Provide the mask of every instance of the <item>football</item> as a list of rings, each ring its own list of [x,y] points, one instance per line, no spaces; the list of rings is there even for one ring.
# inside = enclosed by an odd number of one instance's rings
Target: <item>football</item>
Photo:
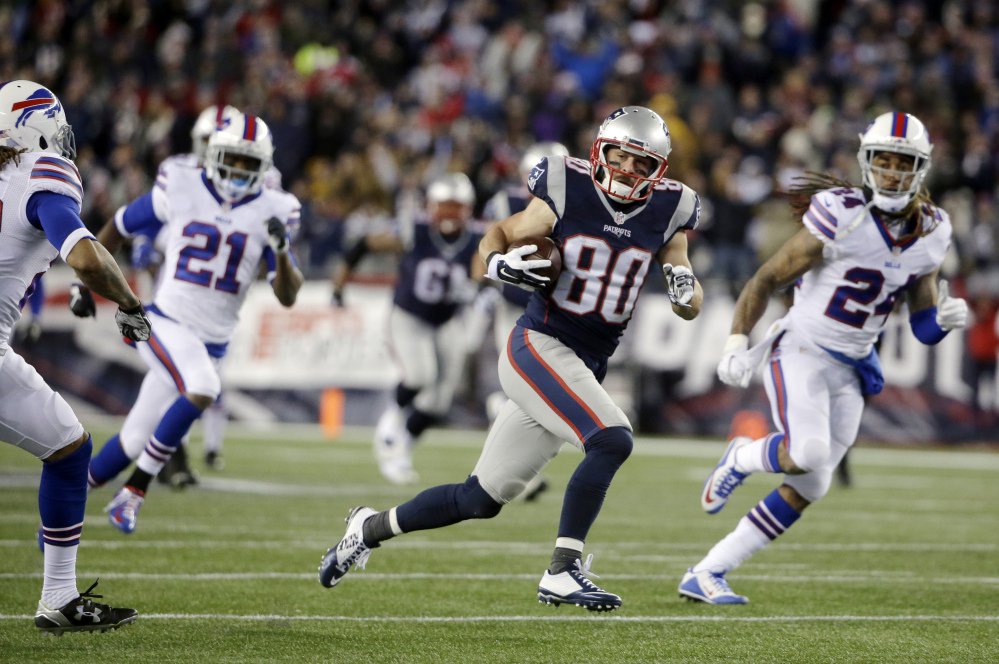
[[[550,267],[536,269],[532,271],[540,276],[549,277],[549,289],[557,282],[562,266],[561,255],[557,245],[549,236],[530,236],[514,241],[508,246],[507,250],[531,244],[535,245],[539,248],[533,253],[523,257],[526,260],[547,259],[551,261]]]

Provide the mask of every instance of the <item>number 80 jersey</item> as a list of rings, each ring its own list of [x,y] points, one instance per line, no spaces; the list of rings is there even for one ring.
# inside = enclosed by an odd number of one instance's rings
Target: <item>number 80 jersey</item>
[[[189,327],[206,343],[227,343],[239,319],[239,312],[251,283],[257,278],[260,262],[265,261],[268,267],[268,279],[272,279],[276,269],[276,259],[268,241],[267,221],[274,216],[288,227],[299,224],[301,206],[296,197],[284,191],[267,188],[230,204],[221,198],[201,168],[170,159],[161,164],[153,191],[116,212],[115,221],[118,230],[125,238],[143,234],[153,238],[162,230],[164,258],[153,303],[165,315]]]
[[[661,274],[656,255],[677,232],[695,228],[700,216],[700,199],[692,189],[674,180],[663,180],[646,201],[629,205],[613,205],[592,181],[590,161],[570,157],[548,157],[536,165],[527,182],[533,195],[545,201],[557,217],[551,235],[561,250],[563,267],[557,283],[550,294],[539,292],[533,293],[519,324],[555,337],[574,350],[595,359],[606,359],[613,353],[632,315],[639,293],[651,269],[657,276]]]
[[[899,296],[920,277],[933,272],[940,266],[949,247],[952,231],[947,215],[942,209],[927,204],[920,210],[922,227],[932,231],[920,236],[901,236],[902,243],[893,237],[884,218],[874,208],[866,209],[863,191],[858,188],[839,188],[821,191],[814,195],[802,220],[805,227],[824,244],[824,262],[803,275],[795,289],[794,302],[787,319],[791,326],[822,347],[859,359],[869,354]]]

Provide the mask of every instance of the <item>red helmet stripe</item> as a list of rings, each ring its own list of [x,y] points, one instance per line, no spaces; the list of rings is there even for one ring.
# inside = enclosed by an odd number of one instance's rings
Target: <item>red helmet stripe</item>
[[[243,139],[252,141],[255,140],[256,130],[256,121],[254,116],[248,114],[246,116],[246,122],[244,130]]]
[[[908,115],[900,112],[896,112],[893,117],[892,132],[892,136],[894,137],[905,138],[907,131],[908,119]]]
[[[45,98],[37,98],[29,99],[19,102],[14,103],[11,108],[11,112],[31,107],[48,105],[54,103],[55,99],[51,97]]]

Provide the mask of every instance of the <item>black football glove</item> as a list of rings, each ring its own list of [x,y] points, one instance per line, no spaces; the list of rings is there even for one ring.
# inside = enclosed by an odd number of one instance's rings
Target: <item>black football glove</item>
[[[496,251],[488,256],[486,277],[493,280],[514,285],[527,290],[533,290],[547,287],[550,278],[535,274],[534,269],[550,267],[551,261],[547,259],[540,259],[524,260],[524,258],[538,250],[536,245],[530,244],[510,249],[506,254]]]
[[[151,325],[141,304],[133,309],[124,310],[119,307],[115,315],[115,321],[122,335],[127,338],[133,341],[147,341],[150,336]]]
[[[280,220],[275,217],[271,217],[267,222],[268,242],[275,253],[279,255],[287,253],[289,246],[289,241],[287,231],[285,226]]]
[[[89,289],[84,284],[74,282],[70,288],[70,295],[69,306],[72,312],[75,316],[83,318],[96,316],[96,305],[93,297]]]

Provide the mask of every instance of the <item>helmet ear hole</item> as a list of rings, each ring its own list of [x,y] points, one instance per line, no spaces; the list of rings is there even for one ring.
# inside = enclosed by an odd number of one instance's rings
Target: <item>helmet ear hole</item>
[[[43,150],[47,149],[48,145],[48,144],[44,136],[40,136],[39,139],[39,147]]]

